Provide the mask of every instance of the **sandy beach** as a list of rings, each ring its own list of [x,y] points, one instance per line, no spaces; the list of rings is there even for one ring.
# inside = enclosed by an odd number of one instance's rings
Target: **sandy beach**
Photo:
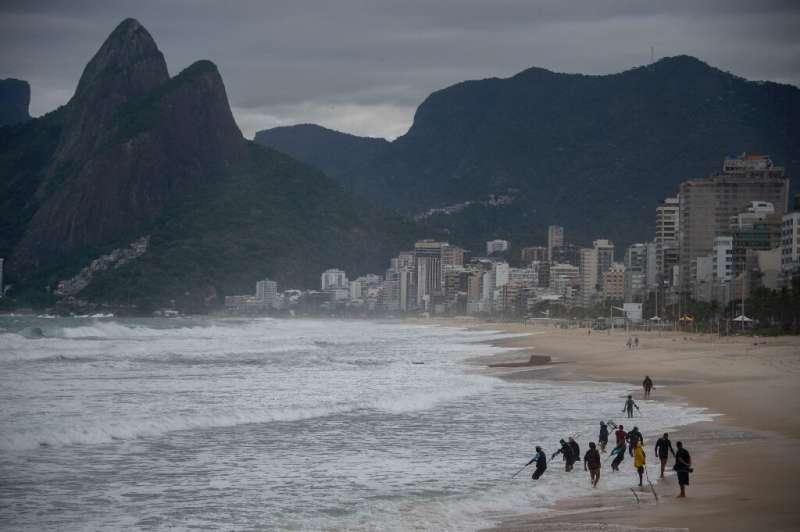
[[[676,499],[679,489],[674,474],[654,484],[660,499],[657,503],[649,489],[640,491],[640,504],[629,490],[598,490],[598,494],[561,503],[546,511],[514,516],[504,521],[497,529],[510,531],[623,530],[637,529],[718,531],[747,530],[800,530],[800,462],[794,458],[800,451],[800,339],[794,337],[721,337],[697,334],[668,332],[639,332],[639,349],[627,350],[625,330],[605,331],[565,330],[512,323],[484,323],[466,320],[448,320],[446,324],[530,334],[501,341],[498,345],[525,349],[501,357],[474,360],[477,365],[524,361],[532,355],[551,356],[552,363],[538,366],[487,369],[508,380],[564,379],[623,382],[639,385],[646,374],[656,382],[651,399],[667,401],[680,400],[718,414],[714,422],[690,425],[670,434],[672,442],[682,440],[692,456],[695,470],[685,499]],[[635,420],[644,433],[651,479],[655,482],[658,467],[652,453],[656,435],[648,432],[646,417]],[[604,465],[603,474],[611,474],[610,467]],[[639,490],[632,475],[631,487]],[[641,391],[633,397],[641,399]]]

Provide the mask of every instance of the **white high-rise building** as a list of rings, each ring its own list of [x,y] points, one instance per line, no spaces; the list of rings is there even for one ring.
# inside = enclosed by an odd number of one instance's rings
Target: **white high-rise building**
[[[499,288],[509,283],[509,264],[505,262],[493,262],[492,269],[494,273],[495,283],[495,288]]]
[[[496,239],[497,240],[487,241],[486,244],[486,252],[488,256],[492,255],[494,253],[507,251],[510,247],[510,243],[506,240]]]
[[[678,235],[679,227],[680,203],[679,196],[665,199],[656,209],[655,236],[654,240],[656,249],[656,275],[658,279],[667,282],[671,281],[672,267],[679,263],[679,255],[680,251]]]
[[[790,212],[782,216],[781,237],[781,268],[784,273],[788,273],[800,268],[800,211]],[[0,258],[0,274],[1,272],[2,260]]]
[[[349,283],[345,272],[338,269],[329,269],[321,274],[321,289],[324,291],[338,289],[349,290]]]
[[[715,282],[722,283],[731,281],[733,272],[733,236],[719,236],[714,239],[713,245],[712,262],[712,275]]]
[[[278,293],[277,292],[277,283],[268,279],[264,279],[256,283],[256,299],[258,302],[268,306],[272,306],[276,302]]]

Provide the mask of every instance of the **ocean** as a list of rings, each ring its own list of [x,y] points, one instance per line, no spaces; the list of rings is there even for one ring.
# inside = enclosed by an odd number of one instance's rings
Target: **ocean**
[[[0,321],[0,529],[13,530],[476,530],[514,514],[534,511],[557,500],[590,492],[588,476],[580,468],[569,474],[557,458],[539,482],[530,480],[530,468],[511,481],[511,475],[531,459],[535,444],[552,454],[560,438],[576,434],[583,450],[596,438],[600,420],[618,419],[629,385],[591,382],[509,383],[465,363],[467,358],[504,351],[484,343],[504,335],[410,322],[212,318],[138,319],[1,316]],[[675,403],[640,401],[643,417],[636,420],[646,435],[710,418],[707,412]],[[615,476],[605,465],[600,490],[631,486],[637,478],[629,459]]]

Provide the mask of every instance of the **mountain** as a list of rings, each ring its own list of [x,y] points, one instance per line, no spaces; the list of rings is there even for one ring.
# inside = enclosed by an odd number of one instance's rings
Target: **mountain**
[[[348,188],[352,184],[347,182],[347,178],[356,174],[364,163],[384,154],[390,146],[389,142],[381,138],[361,137],[332,130],[313,124],[301,124],[296,126],[280,127],[258,132],[255,137],[254,142],[267,146],[273,147],[289,155],[318,168],[324,168],[325,173],[336,179]]]
[[[9,256],[7,272],[27,298],[49,299],[38,291],[53,291],[61,280],[67,279],[101,256],[147,236],[147,250],[138,258],[98,272],[77,296],[98,301],[155,305],[174,300],[185,308],[199,310],[218,304],[224,294],[250,292],[255,281],[268,276],[284,284],[316,286],[321,270],[336,265],[358,272],[383,269],[392,253],[412,243],[416,228],[395,214],[354,201],[340,186],[317,170],[274,151],[245,140],[234,122],[221,76],[213,63],[200,60],[170,79],[163,56],[148,32],[136,20],[126,19],[111,34],[84,70],[73,97],[64,107],[25,124],[0,129],[0,256]]]
[[[0,79],[0,126],[11,125],[21,123],[30,120],[29,110],[30,98],[30,87],[28,82],[11,78],[6,79]]]
[[[466,81],[433,93],[417,109],[411,129],[379,152],[353,160],[358,151],[336,150],[307,137],[308,125],[276,136],[270,130],[257,134],[257,140],[316,165],[358,193],[406,213],[424,216],[427,221],[450,232],[452,238],[476,248],[485,240],[498,237],[525,244],[543,241],[548,223],[565,225],[569,239],[583,244],[599,237],[610,237],[619,245],[651,238],[655,207],[661,198],[675,193],[680,181],[718,171],[726,155],[746,152],[767,153],[797,181],[800,168],[800,89],[771,82],[753,82],[716,69],[692,57],[678,56],[616,74],[597,76],[556,73],[534,67],[509,78]],[[431,208],[449,209],[425,214]]]

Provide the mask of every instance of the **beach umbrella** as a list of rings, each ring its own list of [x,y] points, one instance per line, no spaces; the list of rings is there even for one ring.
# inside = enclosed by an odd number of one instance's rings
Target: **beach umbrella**
[[[740,315],[732,320],[732,321],[739,322],[752,322],[753,320],[743,315]]]

